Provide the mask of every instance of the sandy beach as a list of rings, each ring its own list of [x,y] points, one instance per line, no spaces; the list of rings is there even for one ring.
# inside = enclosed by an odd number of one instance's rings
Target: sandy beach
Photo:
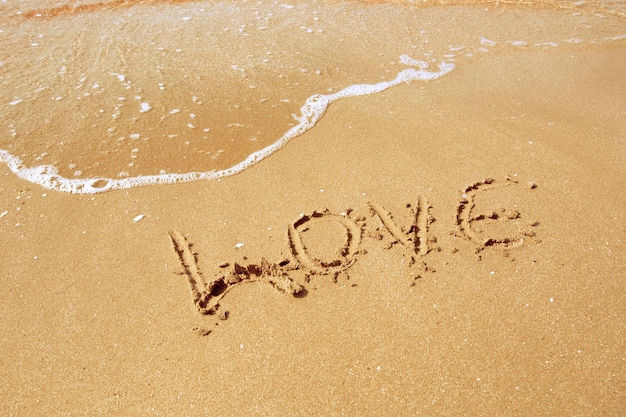
[[[441,78],[400,84],[379,93],[333,102],[316,125],[258,164],[219,180],[150,186],[86,195],[59,192],[24,181],[0,163],[1,289],[0,414],[8,416],[135,415],[243,416],[505,415],[619,416],[626,407],[625,279],[626,85],[624,18],[617,13],[599,18],[586,10],[534,9],[546,39],[562,39],[561,33],[580,32],[581,44],[508,46],[455,61],[455,69]],[[504,7],[484,13],[484,26],[496,29],[518,10]],[[602,19],[604,26],[560,27],[560,13],[583,19]],[[454,5],[420,9],[420,13],[458,15]],[[430,43],[447,44],[435,34]],[[480,49],[480,38],[468,29]],[[379,75],[361,82],[378,82]]]

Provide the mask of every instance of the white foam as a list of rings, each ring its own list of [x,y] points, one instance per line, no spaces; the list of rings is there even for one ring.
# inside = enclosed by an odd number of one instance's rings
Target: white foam
[[[402,64],[409,66],[412,66],[420,68],[425,69],[429,67],[429,65],[427,62],[418,60],[412,58],[407,55],[402,55],[399,60]]]
[[[393,80],[374,84],[355,84],[333,94],[326,95],[318,94],[309,97],[301,108],[301,114],[295,117],[299,123],[287,131],[282,137],[272,144],[251,154],[244,160],[229,168],[217,171],[163,174],[121,178],[103,178],[73,179],[62,177],[54,166],[46,165],[37,166],[30,168],[25,166],[19,158],[5,150],[0,150],[0,162],[6,163],[10,170],[20,178],[48,189],[77,194],[94,194],[114,190],[128,189],[141,186],[180,183],[203,180],[213,180],[239,173],[263,160],[285,146],[290,140],[301,135],[315,125],[323,115],[330,104],[342,99],[364,95],[375,94],[402,83],[417,80],[425,81],[437,79],[451,72],[454,68],[453,63],[439,63],[439,71],[427,71],[428,64],[403,55],[399,58],[403,64],[418,67],[401,70]],[[139,137],[139,134],[131,134],[130,138]]]
[[[141,104],[140,102],[140,113],[144,113],[148,111],[152,108],[150,104],[146,102],[142,102]]]
[[[541,47],[558,47],[558,44],[555,42],[539,42],[534,44],[536,45],[534,46]]]

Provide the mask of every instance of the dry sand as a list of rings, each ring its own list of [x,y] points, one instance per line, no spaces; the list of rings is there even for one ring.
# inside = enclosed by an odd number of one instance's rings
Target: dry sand
[[[217,181],[142,188],[83,197],[46,190],[16,178],[5,166],[0,166],[1,289],[0,415],[52,415],[403,415],[622,415],[626,407],[625,280],[626,98],[626,47],[620,42],[574,48],[539,48],[486,56],[418,89],[415,84],[398,86],[380,94],[334,103],[318,125],[266,160],[236,176]]]

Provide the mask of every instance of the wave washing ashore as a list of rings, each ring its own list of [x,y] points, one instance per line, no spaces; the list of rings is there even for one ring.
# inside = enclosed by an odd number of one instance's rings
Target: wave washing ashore
[[[318,69],[310,72],[307,68],[315,68],[323,66],[316,61],[329,52],[324,50],[317,52],[328,38],[309,42],[307,38],[297,37],[298,41],[303,43],[302,49],[306,51],[305,56],[299,56],[300,49],[279,60],[281,70],[287,68],[296,69],[283,78],[296,79],[286,84],[291,87],[296,86],[302,90],[311,89],[303,93],[308,97],[300,108],[300,115],[292,115],[296,122],[286,126],[277,136],[264,138],[257,142],[259,146],[225,168],[210,168],[205,171],[200,170],[184,171],[177,169],[158,169],[159,174],[143,173],[124,173],[126,161],[117,168],[120,173],[117,178],[90,173],[89,178],[81,178],[81,170],[76,170],[74,179],[59,169],[63,166],[75,166],[73,162],[59,157],[62,162],[46,163],[35,165],[30,161],[26,161],[20,157],[20,147],[41,146],[45,149],[58,148],[57,144],[66,145],[64,135],[71,135],[74,125],[82,123],[80,128],[84,132],[89,132],[90,125],[100,115],[92,116],[87,113],[96,113],[97,107],[89,108],[82,105],[68,105],[68,109],[75,109],[68,118],[67,126],[61,126],[58,132],[50,128],[51,134],[56,133],[58,137],[51,143],[41,145],[33,144],[34,139],[28,136],[30,122],[39,126],[37,130],[33,128],[30,132],[46,132],[46,124],[41,121],[45,115],[28,115],[29,96],[38,98],[42,94],[51,94],[49,102],[56,103],[69,100],[61,94],[57,96],[51,87],[40,83],[50,79],[34,72],[31,81],[21,84],[20,88],[34,88],[29,94],[15,87],[11,94],[4,97],[6,103],[1,104],[3,122],[6,131],[1,133],[6,137],[0,139],[0,158],[0,162],[5,163],[14,174],[25,180],[53,190],[79,194],[91,194],[114,190],[127,189],[147,185],[168,184],[221,178],[239,173],[266,158],[285,146],[288,142],[314,127],[331,104],[339,100],[379,93],[398,84],[414,81],[428,81],[438,79],[450,73],[462,60],[469,65],[472,60],[479,59],[491,50],[497,53],[525,53],[531,50],[568,47],[599,47],[603,44],[626,41],[626,34],[620,32],[622,20],[618,10],[608,16],[586,12],[585,4],[579,3],[580,9],[568,8],[549,12],[562,16],[564,24],[561,28],[541,27],[541,21],[533,12],[533,7],[510,8],[498,9],[501,19],[508,23],[502,27],[510,28],[512,24],[518,29],[512,32],[521,37],[512,39],[497,26],[487,27],[482,25],[481,14],[495,12],[485,9],[484,5],[492,5],[492,2],[483,2],[482,8],[465,6],[458,9],[452,6],[418,9],[411,6],[347,4],[334,5],[302,5],[274,4],[268,5],[263,20],[258,17],[263,14],[255,10],[260,22],[255,28],[256,32],[251,35],[251,23],[239,24],[237,38],[244,44],[250,38],[255,38],[257,42],[266,42],[271,45],[281,47],[280,36],[295,27],[301,32],[315,36],[327,36],[340,45],[345,41],[344,50],[339,52],[330,65],[322,71]],[[133,133],[134,125],[142,122],[139,117],[148,114],[157,114],[151,119],[142,123],[153,132],[181,111],[177,106],[173,109],[167,108],[173,97],[151,100],[147,100],[141,94],[150,95],[146,86],[132,86],[126,73],[139,72],[137,68],[130,68],[120,46],[115,43],[121,58],[119,68],[109,68],[104,61],[94,61],[104,67],[96,69],[114,79],[123,87],[134,93],[139,115],[129,116],[122,122],[121,112],[122,104],[116,104],[107,131],[111,137],[88,139],[92,142],[105,142],[105,146],[114,146],[107,143],[118,144],[129,138],[132,140],[140,137],[139,133]],[[242,54],[237,55],[231,50],[220,51],[219,57],[223,64],[227,66],[232,63],[227,70],[241,75],[241,83],[249,84],[246,89],[229,86],[236,92],[222,91],[222,95],[239,96],[243,104],[246,100],[245,96],[257,88],[250,80],[250,74],[257,70],[256,77],[262,79],[264,72],[257,68],[270,60],[266,57],[277,56],[279,51],[267,49],[263,60],[252,61]],[[180,32],[182,40],[190,32],[197,30],[198,26],[184,26],[194,19],[200,20],[199,13],[206,19],[213,19],[211,5],[199,9],[195,6],[159,4],[160,10],[153,11],[152,18],[168,13],[172,7],[180,17],[175,26],[169,28],[171,38],[176,38]],[[151,152],[161,151],[166,147],[170,159],[187,158],[175,150],[181,148],[186,138],[174,133],[165,132],[166,128],[162,126],[164,141]],[[53,16],[48,16],[44,13],[30,13],[31,22],[35,19],[41,19],[26,29],[32,31],[30,38],[41,39],[45,38],[43,33],[35,34],[46,27],[47,19],[72,19],[71,13],[63,13]],[[72,67],[81,66],[75,62],[76,57],[64,57],[59,71],[54,81],[61,84],[68,84],[69,73],[73,71],[81,76],[81,83],[73,89],[83,88],[83,82],[86,77]],[[117,94],[101,88],[96,80],[91,87],[93,92],[85,93],[78,97],[84,103],[98,94],[105,97],[102,102],[128,103],[127,98],[114,96]],[[106,8],[94,11],[111,20],[117,19],[122,26],[129,21],[142,17],[140,12],[138,17],[132,17],[132,13],[122,14],[119,8]],[[195,81],[214,88],[221,83],[219,76],[225,73],[220,69],[212,71],[207,68],[207,74],[191,74]],[[240,18],[238,14],[247,15],[253,14],[251,9],[241,12],[246,6],[229,5],[226,11],[220,8],[219,13],[228,13],[235,16],[231,21],[231,27],[220,28],[224,32],[232,32]],[[581,26],[596,28],[601,25],[607,26],[605,33],[610,34],[601,39],[593,38],[585,39],[577,36],[581,31]],[[358,30],[371,38],[371,43],[361,45],[349,44],[350,30]],[[11,85],[11,70],[18,71],[20,62],[0,66],[6,71],[1,75],[5,85]],[[131,158],[136,158],[139,153],[146,159],[158,157],[141,151],[141,144],[134,144],[131,153]],[[209,48],[202,43],[208,41],[201,37],[196,37],[193,44],[191,60],[194,50],[199,54],[201,50]],[[186,78],[184,61],[173,60],[174,64],[179,63],[181,72],[169,77],[172,85],[180,81],[175,78],[182,73]],[[206,150],[204,158],[208,161],[220,155],[221,149]],[[393,29],[386,26],[396,16],[406,20]],[[191,80],[185,80],[184,83],[190,94],[199,87]],[[101,51],[89,51],[94,55],[110,53],[111,44],[104,44]],[[249,148],[258,138],[247,140],[231,138],[230,142],[245,143]],[[383,77],[384,81],[372,82],[371,68],[379,70],[378,79]],[[311,72],[315,72],[322,81],[307,82],[307,78]],[[325,81],[331,86],[329,94],[321,94],[320,89]],[[173,127],[188,130],[197,128],[191,123]],[[81,142],[69,145],[75,147],[73,153],[81,154]],[[103,160],[114,152],[108,148],[104,151],[100,150]],[[11,30],[3,28],[1,33],[5,39],[12,35]],[[244,127],[246,123],[228,123],[229,128]],[[46,155],[47,151],[33,150],[30,155]],[[264,110],[267,114],[285,111],[274,107],[274,110]],[[79,35],[76,56],[80,56],[81,39]],[[36,40],[29,44],[35,50],[41,46]],[[24,59],[42,56],[38,52],[31,55],[26,54]],[[159,54],[164,52],[165,47],[154,45]],[[286,103],[297,101],[293,97],[280,100]],[[53,55],[62,46],[56,45],[49,55]],[[195,113],[190,113],[193,124],[197,121]],[[159,82],[159,89],[165,91],[164,82]],[[196,72],[199,68],[195,67],[187,71],[191,73]],[[209,39],[212,34],[207,31],[203,36]],[[14,126],[18,121],[23,124],[19,129]],[[222,96],[217,93],[215,101],[219,102]],[[239,110],[240,102],[231,107]],[[273,19],[277,16],[282,17],[277,23]],[[169,24],[171,21],[163,20],[160,24]],[[85,9],[84,13],[92,13],[91,9]],[[146,77],[145,83],[154,81]],[[437,65],[438,70],[428,70]],[[5,27],[11,27],[9,23],[4,22]],[[167,68],[157,68],[161,71],[167,71]],[[295,77],[293,72],[303,73]],[[214,91],[207,91],[206,95],[211,95]],[[211,109],[207,109],[204,113],[212,113]],[[376,37],[384,38],[377,43]],[[264,119],[263,113],[256,118]],[[213,129],[223,135],[224,131]],[[62,53],[69,54],[73,51],[69,50]],[[12,111],[21,107],[20,112]],[[194,94],[194,102],[199,101]],[[212,130],[205,127],[204,132]],[[557,9],[562,7],[556,2]],[[220,138],[225,142],[229,138]],[[132,34],[138,37],[137,31]],[[11,29],[16,30],[18,24]],[[99,113],[107,113],[101,109]],[[141,5],[136,7],[151,7]],[[384,15],[384,19],[377,16]],[[175,48],[178,53],[183,52]]]
[[[407,69],[402,71],[391,81],[370,85],[366,84],[354,85],[331,95],[324,95],[318,94],[310,97],[301,108],[301,115],[297,118],[298,124],[290,129],[278,140],[273,144],[251,154],[243,161],[225,170],[176,174],[147,175],[120,179],[103,178],[81,179],[64,178],[58,174],[58,170],[53,166],[25,167],[20,159],[4,150],[0,150],[0,162],[4,162],[19,177],[48,189],[79,194],[92,194],[112,190],[128,189],[140,186],[178,183],[202,180],[212,180],[236,174],[257,163],[284,147],[289,141],[315,126],[331,103],[347,98],[378,93],[401,83],[417,80],[424,81],[437,79],[445,75],[454,69],[454,65],[449,63],[440,63],[438,72],[431,72],[424,69]],[[428,68],[428,63],[421,61],[416,61],[405,55],[400,58],[403,63]]]

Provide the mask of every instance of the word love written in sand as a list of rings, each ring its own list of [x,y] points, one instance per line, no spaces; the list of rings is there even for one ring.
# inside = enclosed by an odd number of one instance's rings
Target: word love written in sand
[[[192,253],[189,241],[179,232],[173,230],[169,232],[177,254],[190,284],[194,303],[201,314],[212,315],[217,314],[222,298],[233,288],[239,284],[253,282],[265,282],[285,293],[296,296],[305,294],[307,285],[313,276],[320,275],[330,276],[335,282],[351,268],[360,256],[367,252],[360,247],[364,238],[371,238],[389,247],[398,243],[404,248],[407,264],[415,281],[431,269],[427,263],[429,253],[441,250],[429,227],[434,221],[429,203],[419,196],[416,205],[407,204],[412,220],[409,226],[399,225],[384,207],[374,202],[369,202],[370,215],[378,219],[376,228],[369,226],[365,216],[356,216],[352,210],[339,214],[334,214],[326,210],[314,212],[310,215],[303,215],[287,227],[290,257],[274,264],[263,259],[257,264],[222,263],[212,279],[206,279],[197,266],[197,254]],[[517,210],[501,208],[489,214],[473,214],[477,194],[518,184],[509,178],[501,184],[492,179],[483,180],[466,187],[458,203],[455,217],[457,230],[454,235],[471,243],[476,255],[488,248],[499,248],[506,251],[523,245],[525,241],[535,237],[534,228],[539,222],[531,222],[517,230],[514,236],[498,237],[485,237],[476,224],[480,222],[505,222],[520,219],[521,215]],[[303,233],[323,222],[335,223],[345,230],[343,244],[331,259],[320,259],[312,255],[303,241]],[[537,186],[531,183],[529,188],[533,189]],[[222,313],[220,317],[225,320],[226,314]]]

